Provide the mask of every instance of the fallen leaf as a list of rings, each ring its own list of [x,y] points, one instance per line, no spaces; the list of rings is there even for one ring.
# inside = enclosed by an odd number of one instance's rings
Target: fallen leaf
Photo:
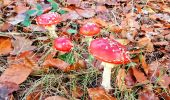
[[[14,50],[10,53],[13,55],[18,55],[18,54],[23,52],[26,51],[34,50],[36,47],[34,46],[32,46],[33,41],[30,40],[25,38],[26,37],[15,36],[15,38],[14,36],[15,40],[13,40],[12,44],[14,48]]]
[[[76,12],[81,16],[86,18],[90,18],[94,16],[95,15],[95,11],[92,9],[84,9],[86,10],[80,9],[75,9]]]
[[[11,39],[7,37],[1,36],[0,37],[0,55],[4,55],[9,54],[12,50],[12,46]]]
[[[161,93],[161,98],[163,98],[165,100],[170,100],[170,95],[167,94],[169,93],[163,93],[162,95]]]
[[[41,92],[39,91],[35,92],[33,92],[29,94],[26,98],[26,100],[40,100]]]
[[[83,60],[79,60],[73,64],[65,69],[65,72],[68,72],[72,70],[76,70],[85,69],[86,67],[85,62]]]
[[[133,74],[135,77],[137,81],[137,82],[141,83],[145,83],[147,80],[146,76],[143,74],[145,73],[143,73],[136,68],[137,67],[133,67],[132,70],[133,70]]]
[[[7,82],[5,81],[15,83],[17,84],[20,84],[25,81],[32,71],[32,67],[31,69],[30,66],[25,66],[27,65],[20,63],[22,64],[18,64],[10,65],[9,68],[6,69],[4,73],[3,71],[3,73],[0,77],[0,82]]]
[[[145,38],[140,39],[138,42],[138,46],[142,48],[145,47],[147,48],[145,48],[147,52],[151,52],[154,51],[153,43],[152,43],[150,38],[145,37]]]
[[[125,83],[127,87],[127,88],[131,88],[135,85],[136,81],[135,77],[133,75],[132,69],[129,69],[126,76],[125,77]]]
[[[73,97],[78,98],[82,97],[83,95],[84,94],[82,89],[78,86],[77,86],[73,88],[72,92],[71,92]]]
[[[90,88],[88,89],[88,93],[91,99],[94,100],[115,100],[117,99],[106,93],[106,92],[103,88],[99,87],[96,88]]]
[[[65,98],[60,96],[50,96],[52,97],[48,97],[44,100],[69,100]]]
[[[11,97],[9,95],[13,92],[18,90],[19,88],[19,86],[15,83],[9,82],[5,81],[7,82],[0,82],[0,98],[1,100],[5,100],[5,98]]]
[[[6,6],[12,3],[14,1],[12,0],[3,0],[2,2],[4,6]]]
[[[130,41],[126,39],[115,39],[115,40],[123,45],[127,45]]]
[[[167,41],[162,41],[158,42],[153,42],[154,45],[158,46],[162,46],[169,45],[169,42]]]
[[[149,66],[147,65],[145,56],[141,55],[140,56],[140,61],[142,64],[142,66],[146,74],[148,74]]]
[[[126,72],[125,74],[125,69],[121,69],[118,71],[118,75],[116,77],[116,83],[120,91],[126,90],[125,80]]]
[[[57,68],[63,71],[67,70],[68,66],[69,68],[70,66],[71,65],[58,58],[53,58],[53,57],[50,53],[46,58],[43,64],[42,65],[44,66]]]
[[[62,15],[62,20],[65,21],[69,19],[72,20],[81,19],[82,18],[79,14],[78,15],[76,11],[72,10],[67,13]]]
[[[168,88],[170,84],[170,76],[169,76],[166,74],[164,74],[164,75],[160,77],[160,79],[158,83],[159,84],[164,88]]]
[[[73,5],[79,6],[81,2],[81,0],[66,0],[66,3],[71,4],[75,4]]]
[[[155,95],[154,92],[153,92],[149,90],[146,89],[144,90],[140,92],[139,91],[139,95],[138,100],[159,100],[158,96]]]
[[[29,8],[30,7],[27,7],[25,2],[18,2],[14,9],[16,13],[21,14],[21,13],[25,13]]]
[[[0,25],[0,31],[2,31],[2,32],[10,30],[10,27],[13,25],[9,24],[11,23],[5,22],[4,23]]]
[[[15,25],[25,20],[26,14],[21,13],[23,14],[18,14],[14,17],[11,17],[6,20],[10,23],[10,24]]]

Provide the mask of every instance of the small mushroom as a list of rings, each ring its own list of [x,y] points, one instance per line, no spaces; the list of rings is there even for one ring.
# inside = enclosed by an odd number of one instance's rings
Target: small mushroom
[[[70,52],[73,46],[73,45],[70,39],[65,37],[59,37],[55,39],[54,42],[54,48],[59,51],[67,53],[68,52]]]
[[[57,36],[57,34],[55,32],[55,24],[57,24],[62,21],[60,20],[62,19],[60,15],[58,13],[52,12],[48,12],[50,13],[43,14],[37,17],[36,16],[36,21],[38,25],[45,27],[45,30],[46,28],[49,32],[49,34],[51,38],[56,38]]]
[[[84,36],[85,36],[85,37],[88,42],[89,44],[92,39],[92,36],[97,35],[99,32],[100,34],[100,27],[95,23],[89,22],[80,27],[79,33]]]
[[[129,62],[130,60],[129,55],[127,53],[126,47],[118,42],[112,39],[113,40],[106,38],[99,38],[97,39],[96,39],[92,41],[91,42],[89,48],[89,52],[97,59],[102,61],[102,65],[104,66],[103,76],[102,77],[102,83],[101,85],[106,89],[104,90],[108,91],[112,88],[110,83],[111,79],[111,69],[117,65],[120,64],[125,64]]]

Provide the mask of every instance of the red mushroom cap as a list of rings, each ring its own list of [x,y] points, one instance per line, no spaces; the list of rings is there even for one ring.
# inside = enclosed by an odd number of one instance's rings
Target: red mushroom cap
[[[37,24],[45,27],[45,26],[49,26],[59,23],[61,21],[61,17],[58,13],[52,12],[48,12],[50,13],[43,14],[37,17],[36,20]]]
[[[89,23],[84,24],[81,28],[80,26],[80,34],[84,35],[85,36],[92,36],[98,34],[100,31],[100,29],[98,25],[94,23],[89,22]]]
[[[129,60],[130,60],[126,50],[126,47],[118,42],[114,40],[111,40],[107,38],[98,38],[100,39],[96,39],[92,41],[89,48],[89,52],[97,59],[102,60],[100,61],[116,64],[125,64],[129,62]]]
[[[73,45],[70,39],[68,38],[63,37],[59,37],[55,39],[54,42],[54,48],[57,50],[65,52],[69,52],[73,46]]]

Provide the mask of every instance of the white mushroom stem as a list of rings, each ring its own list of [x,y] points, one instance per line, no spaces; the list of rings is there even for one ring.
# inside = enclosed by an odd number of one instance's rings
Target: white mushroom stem
[[[49,35],[51,38],[55,38],[58,37],[55,31],[55,25],[50,25],[52,26],[46,26],[45,28],[49,31]]]
[[[101,84],[107,92],[108,91],[111,89],[112,89],[111,84],[111,70],[114,66],[114,65],[110,63],[102,62],[102,64],[104,67],[104,69],[102,77],[102,84]]]

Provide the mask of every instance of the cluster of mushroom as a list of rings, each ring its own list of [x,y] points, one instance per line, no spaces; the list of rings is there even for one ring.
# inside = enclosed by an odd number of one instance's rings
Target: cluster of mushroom
[[[98,25],[94,23],[90,22],[87,23],[80,27],[79,33],[84,36],[89,41],[87,41],[89,45],[89,52],[97,59],[102,61],[102,66],[103,64],[104,68],[102,79],[102,83],[101,85],[106,89],[104,90],[108,91],[112,88],[111,85],[110,80],[111,82],[111,69],[117,65],[118,64],[125,64],[129,62],[130,61],[129,56],[127,53],[126,47],[118,42],[112,39],[104,38],[100,38],[93,40],[92,41],[92,36],[96,35],[100,33],[100,29]],[[61,20],[61,18],[59,14],[52,12],[49,13],[40,15],[36,18],[37,24],[38,24],[46,28],[49,32],[50,37],[55,38],[54,43],[54,48],[57,50],[64,52],[70,52],[73,46],[73,45],[70,39],[65,37],[58,37],[56,33],[55,32],[55,24],[58,24]]]

